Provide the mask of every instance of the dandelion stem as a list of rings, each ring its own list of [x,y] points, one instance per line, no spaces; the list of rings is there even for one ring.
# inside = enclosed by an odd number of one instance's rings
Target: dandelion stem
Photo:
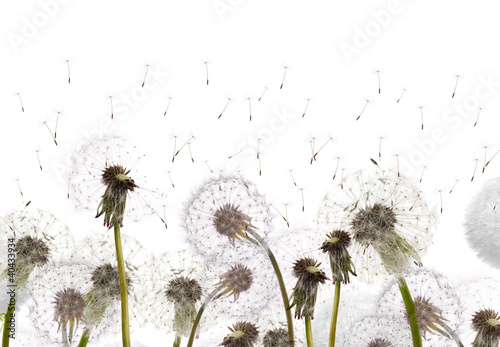
[[[217,287],[214,291],[210,293],[204,301],[199,310],[198,311],[197,315],[193,324],[188,342],[187,347],[192,347],[196,333],[197,328],[201,319],[203,313],[206,307],[210,302],[219,292],[221,288]]]
[[[10,329],[11,331],[10,322],[14,314],[16,303],[16,302],[15,298],[13,303],[9,303],[6,314],[5,315],[5,320],[3,333],[2,342],[2,347],[9,347],[10,339]]]
[[[335,345],[336,328],[338,313],[340,298],[341,282],[336,280],[335,287],[334,301],[333,304],[331,322],[329,340],[329,347],[334,347]]]
[[[407,313],[411,331],[413,344],[413,347],[422,347],[422,340],[419,327],[418,325],[418,321],[416,313],[416,308],[409,289],[407,284],[404,278],[400,277],[398,280],[398,286],[402,296],[405,306]]]
[[[90,330],[89,328],[85,328],[83,332],[79,343],[78,346],[79,347],[86,347],[89,339],[90,337]]]
[[[119,274],[120,291],[121,299],[122,323],[122,335],[123,347],[130,347],[130,338],[129,321],[128,304],[127,287],[125,269],[124,261],[119,224],[115,222],[114,227],[114,231],[115,243],[117,258]]]
[[[306,333],[307,347],[314,347],[313,339],[312,336],[311,319],[309,315],[305,316],[305,329]]]
[[[176,335],[174,340],[173,347],[180,347],[181,343],[181,337],[180,335]]]
[[[293,322],[291,314],[291,309],[285,284],[279,266],[275,257],[272,251],[269,247],[265,240],[259,235],[250,228],[246,231],[266,250],[278,280],[286,315],[290,344],[291,347],[295,346],[294,345],[294,339]]]

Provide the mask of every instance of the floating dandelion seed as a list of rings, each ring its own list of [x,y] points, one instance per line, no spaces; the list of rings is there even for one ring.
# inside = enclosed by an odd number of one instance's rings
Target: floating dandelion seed
[[[61,112],[59,111],[57,111],[57,115],[55,128],[54,135],[54,141],[57,137],[57,135],[58,123],[59,117]]]
[[[22,111],[23,112],[24,112],[24,108],[20,93],[17,93],[20,103]]]
[[[110,97],[111,114],[111,119],[115,118],[114,117],[113,104],[112,97],[110,94],[109,99]]]
[[[397,103],[399,103],[402,98],[404,95],[406,91],[406,88],[405,90],[404,88],[402,93],[396,102]]]
[[[68,84],[70,84],[71,80],[70,71],[70,67],[69,60],[66,60],[67,65],[68,79]]]
[[[478,159],[475,159],[475,164],[473,173],[471,179],[471,181],[472,183],[475,177],[476,169],[477,169]]]
[[[288,218],[284,218],[286,217],[281,213],[279,211],[274,205],[270,204],[270,206],[274,208],[274,209],[283,219],[287,224],[288,227],[290,227],[289,223],[287,219]]]
[[[479,119],[479,117],[481,113],[482,108],[480,106],[477,117],[474,124],[474,128],[477,124]]]
[[[377,70],[376,73],[377,73],[378,83],[378,94],[382,93],[381,92],[380,74],[380,70]]]
[[[188,142],[188,148],[190,155],[192,163],[193,163],[195,162],[193,157],[191,149],[190,142]]]
[[[58,146],[58,144],[56,140],[54,135],[48,126],[46,122],[43,122],[43,126],[44,124],[45,126],[49,132],[56,146]]]
[[[482,173],[484,173],[486,165],[487,150],[487,146],[484,146],[484,157],[483,164]]]
[[[307,110],[310,100],[311,99],[307,98],[307,102],[305,108],[303,112],[302,118],[304,118],[305,114],[306,114]]]
[[[266,92],[268,88],[267,86],[266,86],[263,92],[259,98],[258,101],[262,101],[261,100]]]
[[[144,87],[147,77],[148,74],[149,64],[146,64],[146,69],[144,79],[142,83],[141,87]]]
[[[175,160],[176,152],[177,136],[176,135],[172,136],[174,137],[174,146],[172,158],[172,164]]]
[[[228,100],[225,106],[222,111],[218,117],[218,119],[220,119],[228,106],[231,100],[229,97]]]
[[[258,339],[259,332],[257,326],[251,322],[243,321],[239,321],[228,329],[232,332],[225,337],[220,345],[230,347],[253,347],[256,343]]]
[[[338,156],[335,170],[332,180],[335,180],[339,164],[340,160],[340,156],[339,158]]]
[[[194,135],[193,135],[179,148],[180,149],[176,151],[174,155],[174,157],[178,155],[183,148],[193,139],[194,139]]]
[[[400,177],[400,169],[399,160],[399,156],[400,155],[396,154],[397,168],[397,176]]]
[[[284,66],[284,73],[280,87],[280,89],[282,89],[284,84],[285,79],[287,70],[287,66]]]
[[[19,179],[17,178],[16,177],[16,182],[20,193],[21,195],[22,197],[23,195],[23,193],[19,183]]]
[[[424,172],[426,168],[426,166],[424,166],[422,170],[422,174],[421,172],[419,183],[422,183],[423,177]]]
[[[455,188],[459,181],[458,178],[455,183],[449,192],[449,194],[451,194]]]
[[[208,63],[209,62],[205,61],[204,62],[206,73],[206,84],[208,87],[209,83],[209,78],[208,67]]]
[[[172,187],[175,188],[175,186],[172,179],[170,171],[168,171],[168,174]]]
[[[35,150],[37,157],[38,163],[41,171],[43,171],[43,170],[40,159],[39,154],[39,150]]]
[[[293,182],[296,187],[297,185],[297,184],[293,175],[293,170],[290,170],[290,174]]]
[[[316,157],[319,153],[329,142],[333,141],[333,138],[330,137],[320,148],[316,153],[314,153],[312,160],[313,158],[316,162]]]
[[[213,175],[213,173],[214,173],[212,169],[210,167],[207,160],[206,162],[205,160],[205,163],[207,167]]]
[[[359,115],[356,119],[356,121],[360,119],[360,118],[364,112],[370,101],[368,100],[366,100],[366,102],[362,110]]]
[[[457,88],[459,79],[459,75],[456,75],[456,81],[454,89],[452,96],[452,98],[454,98]]]
[[[419,106],[421,118],[421,130],[424,130],[424,121],[423,110],[423,106]]]
[[[172,97],[169,97],[169,102],[168,100],[167,106],[164,113],[164,115],[165,117],[167,113],[170,106],[170,104]]]
[[[488,160],[484,166],[484,168],[486,168],[492,160],[500,151],[500,150],[498,151]]]

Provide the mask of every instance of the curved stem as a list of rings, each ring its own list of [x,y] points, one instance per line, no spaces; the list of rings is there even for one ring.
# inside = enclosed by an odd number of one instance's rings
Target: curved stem
[[[305,329],[306,333],[307,347],[312,347],[314,346],[313,341],[312,331],[311,324],[311,320],[310,316],[305,316]]]
[[[173,347],[180,347],[181,343],[181,336],[176,334],[173,345]]]
[[[86,328],[83,332],[79,343],[78,346],[79,347],[86,347],[89,339],[90,337],[90,329]]]
[[[192,347],[196,333],[196,331],[204,311],[206,307],[210,302],[216,295],[220,290],[219,286],[217,289],[216,289],[211,293],[206,298],[198,311],[197,315],[194,322],[188,342],[187,347]]]
[[[130,338],[128,304],[127,287],[124,261],[119,224],[115,223],[114,226],[114,232],[116,252],[118,265],[121,300],[122,326],[122,337],[123,347],[130,347]]]
[[[338,313],[340,298],[341,282],[337,281],[335,285],[335,289],[334,300],[333,304],[331,322],[329,340],[329,347],[335,347],[336,325],[337,321]]]
[[[16,304],[16,300],[15,298],[13,303],[9,302],[6,314],[5,315],[5,319],[3,332],[2,343],[2,347],[8,347],[10,343],[10,336],[11,324],[10,322],[14,316],[14,313]]]
[[[404,278],[400,277],[398,280],[398,286],[400,290],[405,306],[407,313],[410,327],[412,336],[413,346],[416,347],[422,347],[422,340],[418,323],[415,304],[412,298],[410,291]]]
[[[275,273],[277,277],[281,293],[283,303],[285,310],[286,317],[290,343],[290,346],[293,347],[295,343],[293,327],[293,322],[290,307],[288,296],[285,285],[279,266],[275,257],[268,245],[262,237],[249,228],[250,229],[246,231],[255,238],[258,242],[267,252],[269,258],[273,267]]]

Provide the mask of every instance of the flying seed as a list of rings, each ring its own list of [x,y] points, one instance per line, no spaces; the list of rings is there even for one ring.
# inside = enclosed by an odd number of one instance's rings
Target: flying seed
[[[301,190],[302,200],[302,212],[306,211],[305,210],[305,204],[304,193],[303,188],[299,189]]]
[[[381,92],[381,88],[380,77],[380,70],[375,71],[377,72],[378,80],[378,94],[382,93]]]
[[[380,137],[379,146],[379,159],[381,159],[381,155],[382,141],[383,137]]]
[[[24,112],[24,108],[23,103],[21,98],[20,93],[17,93],[20,103],[21,104],[22,112]]]
[[[486,165],[487,150],[487,146],[484,146],[485,151],[484,153],[484,157],[483,164],[482,173],[484,173]]]
[[[165,117],[167,113],[169,108],[172,97],[169,97],[169,101],[168,101],[166,109],[164,113],[164,115]]]
[[[55,143],[56,146],[58,146],[58,144],[52,132],[48,126],[46,122],[43,122],[43,123],[49,132],[52,138]]]
[[[458,183],[459,180],[457,179],[455,183],[449,192],[449,194],[451,194],[455,188]]]
[[[291,177],[293,182],[296,187],[297,185],[297,184],[294,178],[292,170],[290,170]]]
[[[146,64],[146,69],[144,79],[141,87],[144,87],[146,79],[147,79],[148,72],[149,66],[150,65]]]
[[[175,188],[175,186],[172,179],[170,171],[168,171],[168,174],[172,187]]]
[[[206,162],[205,160],[205,163],[208,168],[212,174],[214,173],[212,169],[210,167],[207,160]]]
[[[193,136],[191,136],[180,148],[175,154],[174,156],[177,156],[182,149],[195,137]]]
[[[426,168],[426,166],[424,166],[420,177],[420,183],[422,183],[423,175]]]
[[[230,159],[241,153],[242,153],[243,149],[240,150],[240,151],[228,157],[228,159]]]
[[[398,177],[400,177],[400,173],[399,162],[399,156],[400,155],[396,154],[397,164]]]
[[[115,118],[114,117],[113,106],[112,96],[109,96],[110,100],[111,110],[111,119]]]
[[[340,158],[339,156],[338,158],[334,174],[332,180],[335,180],[339,164]]]
[[[284,215],[280,213],[280,212],[274,205],[270,204],[270,206],[274,208],[276,211],[283,219],[287,224],[288,227],[290,227],[289,223],[287,219]]]
[[[190,143],[188,143],[188,147],[190,155],[192,162],[193,163],[195,162],[193,157],[190,145]]]
[[[439,190],[440,198],[440,204],[441,206],[440,211],[442,215],[443,212],[443,205],[442,196],[442,192],[443,191]]]
[[[284,74],[282,79],[282,83],[281,84],[280,89],[282,89],[284,84],[285,79],[287,70],[287,66],[285,66],[284,69]]]
[[[262,101],[261,100],[266,92],[268,88],[267,86],[266,86],[262,94],[258,100],[258,101]]]
[[[39,150],[36,150],[37,157],[39,165],[41,171],[43,171],[43,170],[40,160],[39,154]]]
[[[477,167],[478,159],[475,159],[475,165],[473,173],[471,180],[471,182],[474,180]]]
[[[343,184],[344,174],[344,169],[345,171],[344,167],[341,172],[341,189],[343,189]]]
[[[67,65],[68,79],[68,83],[69,85],[71,81],[70,72],[70,67],[69,60],[66,60]]]
[[[220,114],[218,118],[219,120],[223,114],[224,113],[226,109],[229,104],[229,103],[231,100],[229,97],[228,100],[224,108]]]
[[[303,119],[305,115],[309,104],[310,99],[308,97],[307,102],[303,113],[302,117]]]
[[[454,98],[457,88],[459,79],[459,75],[456,75],[456,81],[454,89],[452,96],[452,98]]]
[[[17,185],[19,189],[21,196],[23,196],[23,192],[22,191],[19,183],[19,179],[16,179]]]
[[[357,118],[356,117],[356,121],[360,119],[361,116],[364,112],[369,102],[369,100],[366,100],[366,102],[361,112]]]
[[[479,119],[479,117],[481,113],[482,108],[480,106],[479,110],[476,120],[474,124],[474,128],[476,126]]]
[[[249,107],[249,119],[251,122],[252,118],[252,111],[251,104],[251,100],[250,98],[246,98],[248,99]]]
[[[492,160],[500,151],[500,150],[496,152],[488,161],[484,166],[487,167],[485,166],[489,166],[488,165]]]
[[[259,175],[260,177],[262,172],[261,168],[261,164],[260,153],[257,154],[259,158],[258,157],[259,165]]]
[[[174,136],[174,148],[173,152],[172,163],[174,162],[176,154],[176,142],[177,136]]]
[[[316,162],[316,157],[319,153],[329,142],[333,140],[334,139],[330,137],[320,148],[313,156],[313,158]]]
[[[423,108],[422,106],[418,107],[420,108],[421,120],[421,129],[424,130],[424,121],[423,112]]]
[[[259,152],[260,146],[260,138],[258,139],[257,148],[257,154],[256,156],[258,160],[259,158],[260,150]]]
[[[399,98],[398,99],[396,103],[399,103],[404,94],[405,94],[406,90],[407,89],[403,89],[403,91]]]
[[[208,87],[209,84],[209,78],[208,67],[208,63],[206,60],[204,63],[206,70],[206,83]]]
[[[54,134],[54,138],[57,138],[57,134],[58,122],[60,114],[59,110],[57,113],[56,124]]]

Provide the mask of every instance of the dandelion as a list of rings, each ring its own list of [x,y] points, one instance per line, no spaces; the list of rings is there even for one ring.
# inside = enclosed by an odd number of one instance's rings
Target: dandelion
[[[226,256],[235,252],[236,243],[238,240],[238,247],[256,246],[265,251],[272,265],[277,277],[289,328],[290,341],[293,341],[293,324],[289,306],[288,296],[281,272],[275,257],[266,240],[270,231],[273,215],[270,210],[270,206],[252,183],[239,176],[222,176],[207,180],[193,195],[186,208],[184,228],[186,232],[186,240],[193,246],[197,253],[204,257],[207,262],[216,260],[223,251]],[[241,241],[247,241],[244,245]]]
[[[335,285],[335,297],[333,305],[330,332],[329,347],[334,347],[335,345],[336,325],[337,321],[340,298],[341,283],[346,284],[350,282],[349,273],[356,275],[353,263],[347,249],[351,243],[350,235],[346,231],[340,230],[335,230],[328,234],[327,235],[327,239],[320,248],[323,252],[328,254],[331,268],[333,281]]]
[[[72,258],[81,259],[91,264],[89,269],[90,287],[85,296],[86,306],[84,314],[86,318],[86,325],[80,341],[80,347],[85,347],[91,336],[97,337],[108,331],[115,333],[121,330],[123,335],[123,321],[120,321],[119,308],[122,298],[122,279],[119,264],[114,255],[115,251],[115,245],[111,234],[107,233],[82,240],[79,254]],[[143,264],[150,261],[150,256],[135,240],[126,236],[121,244],[125,255],[123,261],[125,273],[124,277],[132,321],[127,326],[128,330],[132,329],[142,321],[144,317],[139,317],[141,299],[142,301],[141,287]]]
[[[34,279],[30,294],[30,312],[29,316],[35,327],[40,340],[44,340],[48,343],[57,343],[64,346],[74,346],[83,330],[82,326],[86,318],[84,314],[86,305],[85,296],[90,288],[89,264],[81,262],[58,262],[47,265],[41,273]]]
[[[188,347],[192,346],[197,328],[203,313],[210,303],[209,309],[218,315],[233,319],[250,319],[257,318],[261,312],[269,307],[272,297],[271,290],[275,286],[274,277],[270,270],[265,267],[266,263],[262,254],[253,252],[244,256],[246,257],[239,256],[234,259],[226,259],[227,263],[224,267],[217,265],[213,270],[219,273],[217,280],[207,278],[214,276],[208,270],[206,280],[214,290],[207,295],[199,309],[192,327],[190,337],[188,343]]]
[[[288,332],[286,329],[282,328],[277,328],[279,329],[275,329],[267,331],[263,339],[263,346],[266,347],[288,347],[289,345],[289,341]]]
[[[136,155],[133,150],[129,150],[123,140],[115,137],[97,143],[91,142],[83,146],[82,154],[75,161],[76,172],[70,182],[74,185],[76,198],[82,201],[84,205],[91,206],[97,204],[97,210],[96,219],[104,214],[104,225],[108,228],[113,227],[114,233],[120,281],[122,321],[122,335],[124,346],[130,346],[129,318],[128,308],[127,287],[123,252],[121,242],[120,228],[123,224],[127,200],[133,193],[141,187],[136,181],[136,172],[129,168],[129,161],[144,158]],[[153,212],[156,211],[151,207],[151,203],[142,198],[141,204]],[[97,181],[101,183],[94,187],[88,186]],[[93,195],[96,191],[100,193],[98,198]],[[94,189],[94,193],[88,195],[88,191]]]
[[[47,211],[23,209],[25,210],[13,212],[4,217],[0,223],[0,230],[3,235],[0,239],[2,249],[10,249],[9,255],[15,254],[15,258],[9,257],[2,257],[0,264],[0,280],[6,280],[9,285],[15,285],[18,293],[24,290],[32,278],[38,274],[40,270],[51,261],[63,258],[73,246],[73,239],[68,228]],[[9,321],[14,314],[17,301],[15,297],[9,301],[4,321]],[[9,347],[9,325],[5,324],[3,330],[2,346]]]
[[[474,347],[496,347],[500,346],[500,301],[498,295],[500,288],[500,282],[494,278],[484,278],[480,280],[476,279],[469,281],[464,285],[460,285],[464,293],[464,301],[466,305],[464,335],[466,339],[466,345]]]
[[[251,322],[243,321],[239,321],[228,329],[232,332],[226,336],[220,346],[236,347],[253,347],[257,341],[259,336],[259,332],[257,326]]]
[[[430,211],[421,194],[409,180],[398,174],[380,169],[377,164],[378,171],[368,178],[361,172],[346,176],[342,185],[327,194],[323,201],[320,209],[319,218],[320,225],[330,230],[335,229],[344,230],[350,234],[354,242],[352,251],[353,259],[358,261],[363,265],[359,272],[365,279],[372,280],[381,274],[393,274],[398,280],[398,284],[410,318],[410,325],[415,346],[421,346],[421,339],[417,323],[414,304],[403,274],[408,271],[413,263],[422,266],[421,257],[421,252],[430,245],[435,213]]]
[[[481,260],[494,267],[500,270],[500,255],[498,251],[500,248],[500,210],[496,208],[497,201],[500,189],[500,178],[495,178],[487,181],[479,192],[474,197],[468,206],[464,224],[466,231],[465,236],[469,245]]]
[[[344,335],[341,341],[343,342],[342,346],[384,347],[390,347],[409,346],[408,342],[411,338],[404,326],[401,322],[393,319],[389,319],[378,315],[375,315],[355,320],[350,320],[348,324],[350,325],[349,333]]]
[[[420,269],[409,274],[405,277],[411,288],[413,288],[413,299],[416,309],[416,313],[418,324],[423,340],[429,343],[440,345],[448,345],[452,339],[458,346],[463,346],[457,333],[463,320],[463,315],[464,309],[457,291],[451,286],[443,275],[432,270],[424,269]],[[378,311],[386,316],[402,321],[408,321],[408,315],[399,293],[395,285],[397,280],[392,280],[386,286],[379,300],[380,304]]]
[[[164,254],[153,260],[151,279],[148,290],[149,294],[147,299],[151,311],[149,314],[153,319],[153,323],[156,327],[165,331],[173,330],[175,333],[174,347],[180,346],[182,337],[188,337],[196,317],[197,311],[204,297],[207,285],[203,280],[204,267],[198,259],[192,256],[185,251],[182,251],[173,256],[170,254]]]

